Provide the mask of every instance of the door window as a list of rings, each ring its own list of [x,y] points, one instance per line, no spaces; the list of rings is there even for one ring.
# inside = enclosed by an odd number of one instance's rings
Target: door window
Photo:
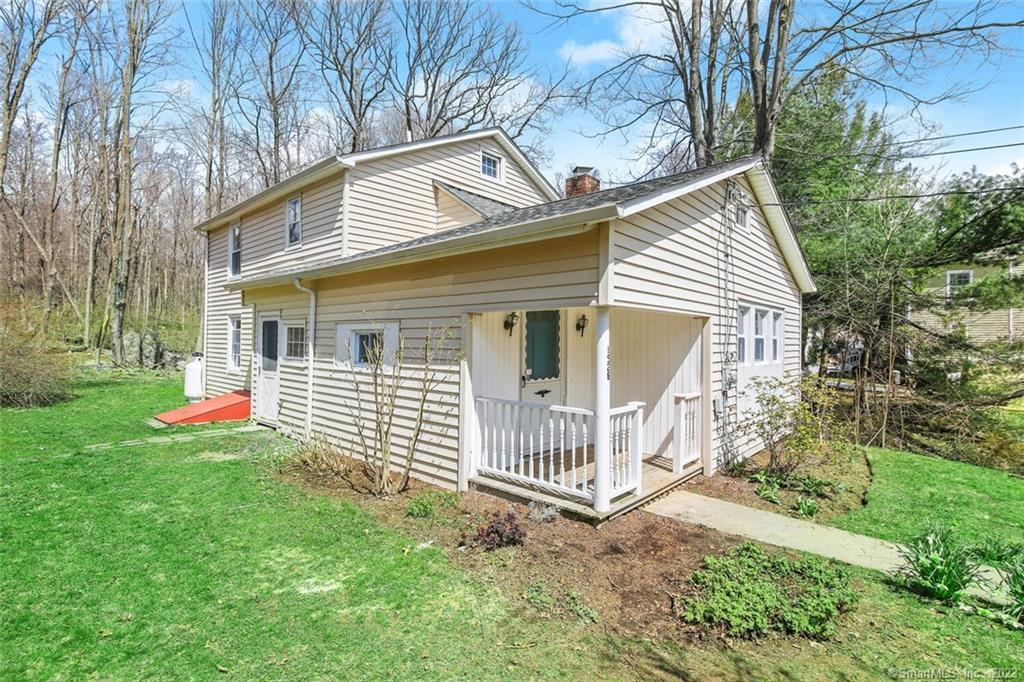
[[[272,372],[277,371],[278,365],[278,345],[279,341],[278,328],[278,321],[274,320],[264,320],[261,327],[262,365],[263,370]]]
[[[531,311],[526,313],[526,362],[527,378],[534,380],[553,379],[559,378],[559,353],[560,315],[559,311]]]

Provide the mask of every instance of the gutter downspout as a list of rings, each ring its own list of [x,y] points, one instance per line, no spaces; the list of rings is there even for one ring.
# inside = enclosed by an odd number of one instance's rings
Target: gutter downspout
[[[316,290],[303,286],[299,278],[294,278],[293,283],[295,288],[309,295],[308,323],[306,336],[307,346],[307,391],[305,429],[307,439],[312,438],[313,401],[314,395],[314,376],[317,294]]]

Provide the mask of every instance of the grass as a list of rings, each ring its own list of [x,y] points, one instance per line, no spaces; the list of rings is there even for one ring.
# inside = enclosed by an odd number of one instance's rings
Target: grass
[[[142,419],[180,404],[180,379],[94,377],[76,387],[76,400],[36,410],[0,410],[0,679],[102,678],[267,679],[347,678],[358,679],[626,679],[676,676],[689,679],[877,678],[889,668],[1024,668],[1024,636],[983,620],[930,604],[884,583],[876,574],[853,570],[859,603],[841,619],[834,639],[824,643],[790,638],[719,646],[622,639],[594,624],[584,587],[575,597],[544,594],[512,595],[451,563],[442,550],[413,541],[382,525],[349,501],[310,494],[279,480],[267,464],[291,446],[273,433],[226,435],[194,441],[90,451],[84,445],[155,435]],[[542,605],[556,599],[578,618],[555,618],[530,602]]]
[[[454,568],[439,549],[421,548],[341,500],[311,496],[276,480],[253,462],[287,446],[275,433],[83,453],[82,445],[144,435],[140,418],[175,405],[181,395],[177,380],[84,382],[75,401],[39,410],[1,411],[0,547],[4,569],[0,573],[0,676],[23,679],[79,678],[211,678],[228,672],[240,679],[350,676],[357,678],[545,677],[557,670],[578,678],[595,671],[622,677],[625,672],[609,659],[602,660],[582,629],[516,618],[513,605],[493,588]]]
[[[867,495],[867,505],[831,520],[831,524],[851,531],[892,541],[904,541],[921,533],[932,522],[955,527],[958,538],[968,544],[979,543],[994,536],[1006,541],[1024,541],[1024,479],[999,471],[959,462],[882,449],[869,449],[869,457],[872,465],[873,481]]]

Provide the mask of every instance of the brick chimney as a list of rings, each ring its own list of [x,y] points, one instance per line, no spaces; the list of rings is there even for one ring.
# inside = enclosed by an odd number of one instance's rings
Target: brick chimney
[[[586,166],[576,166],[573,170],[571,175],[565,180],[565,197],[569,198],[591,193],[600,190],[600,181],[594,168]]]

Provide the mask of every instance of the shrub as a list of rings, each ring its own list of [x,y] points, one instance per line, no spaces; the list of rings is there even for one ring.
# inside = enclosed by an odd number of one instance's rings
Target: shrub
[[[455,509],[458,504],[458,495],[449,491],[422,491],[407,504],[406,512],[407,516],[418,518],[426,518],[434,515],[437,508],[448,509]]]
[[[813,556],[795,560],[769,554],[755,544],[747,543],[722,556],[705,556],[703,568],[692,575],[680,603],[682,617],[686,622],[725,628],[731,636],[755,637],[774,631],[788,634],[820,638],[834,635],[837,617],[856,601],[848,572],[834,563]]]
[[[809,517],[815,516],[819,509],[818,505],[814,500],[799,496],[794,503],[793,508],[800,516]]]
[[[1006,606],[1006,613],[1018,623],[1024,624],[1024,556],[1018,556],[1004,566],[1003,575],[1003,581],[1008,594],[1010,603]]]
[[[26,320],[24,314],[11,305],[1,305],[0,310],[0,406],[29,407],[52,404],[69,397],[71,384],[74,374],[73,360],[63,352],[41,331],[41,325],[31,320]]]
[[[288,459],[290,464],[296,467],[304,469],[320,476],[335,477],[347,477],[351,471],[351,460],[337,449],[323,434],[314,434],[312,437],[300,443],[291,454]]]
[[[960,603],[966,590],[976,581],[979,571],[978,560],[969,549],[955,540],[951,529],[934,527],[915,537],[899,549],[905,563],[899,573],[909,588],[916,593],[951,604]]]
[[[495,511],[491,521],[478,527],[476,534],[476,539],[485,550],[490,551],[503,547],[522,544],[526,536],[526,532],[514,511],[510,510],[503,515]]]

